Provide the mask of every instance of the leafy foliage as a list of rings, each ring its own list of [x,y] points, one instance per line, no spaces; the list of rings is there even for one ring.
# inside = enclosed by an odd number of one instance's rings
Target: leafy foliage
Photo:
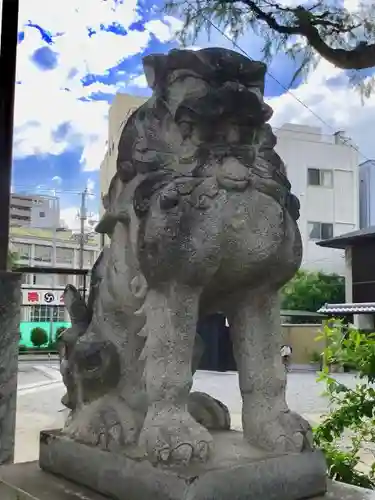
[[[375,460],[367,475],[359,469],[361,458],[360,453],[365,443],[375,443],[375,391],[372,385],[375,380],[375,334],[365,334],[351,327],[345,330],[342,322],[337,320],[325,322],[322,335],[328,343],[324,355],[328,363],[333,361],[354,366],[358,372],[359,380],[354,389],[350,388],[339,382],[329,375],[328,370],[324,369],[319,378],[324,381],[332,410],[314,432],[316,444],[324,450],[328,464],[330,477],[339,481],[368,488],[375,488]],[[350,444],[343,450],[342,441],[346,433],[350,436],[346,438]]]
[[[299,270],[293,278],[282,288],[282,309],[295,310],[299,310],[315,312],[326,303],[341,303],[345,302],[345,283],[344,278],[335,274],[326,274],[318,272],[311,272]]]
[[[37,327],[31,331],[31,337],[30,337],[32,344],[36,347],[40,347],[48,343],[48,334],[43,328]]]
[[[250,31],[264,39],[263,52],[265,60],[269,61],[279,52],[285,53],[296,61],[298,68],[293,78],[294,81],[299,75],[304,76],[314,67],[320,58],[324,58],[336,66],[343,69],[354,70],[351,76],[352,83],[360,86],[364,95],[370,95],[374,83],[373,79],[363,80],[363,74],[358,79],[358,70],[375,66],[375,4],[362,1],[356,11],[348,11],[339,0],[321,0],[299,4],[285,1],[265,0],[166,0],[166,11],[185,21],[179,35],[184,44],[196,43],[199,33],[206,32],[209,37],[216,26],[236,43],[239,37]],[[243,47],[248,52],[252,51],[247,47]]]
[[[7,264],[8,270],[11,270],[16,268],[17,267],[18,255],[16,252],[9,250],[8,253]]]

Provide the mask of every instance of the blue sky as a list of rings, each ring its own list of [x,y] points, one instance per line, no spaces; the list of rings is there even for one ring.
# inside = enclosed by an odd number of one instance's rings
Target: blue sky
[[[148,96],[142,75],[142,58],[145,54],[165,52],[177,46],[175,31],[179,26],[180,20],[164,15],[158,6],[151,0],[65,0],[61,2],[48,2],[44,0],[21,0],[16,95],[13,191],[50,193],[54,189],[61,197],[64,217],[71,226],[75,224],[74,215],[79,204],[79,194],[87,185],[94,195],[90,200],[90,210],[97,214],[99,201],[99,166],[104,155],[107,126],[106,117],[111,100],[117,91]],[[360,109],[359,98],[347,89],[345,74],[323,64],[304,86],[298,80],[294,86],[296,95],[333,126],[348,128],[353,115],[352,107]],[[287,87],[295,70],[294,64],[281,53],[269,68],[274,78],[268,77],[266,83],[266,94],[277,113],[277,123],[288,121],[316,122],[316,118],[277,82]],[[217,46],[232,48],[231,43],[220,34],[214,31],[210,40],[203,34],[197,41],[198,47]],[[238,42],[254,58],[260,58],[261,41],[253,35],[247,35]],[[338,113],[334,97],[338,98],[338,92],[350,92],[351,108]],[[367,114],[358,116],[362,125],[368,118]],[[356,135],[356,128],[352,125],[350,132]]]

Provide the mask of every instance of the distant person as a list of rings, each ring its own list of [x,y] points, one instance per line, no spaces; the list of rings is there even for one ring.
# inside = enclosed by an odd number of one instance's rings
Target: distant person
[[[288,372],[292,353],[292,349],[291,346],[287,345],[283,345],[281,348],[280,352],[285,369],[286,372]]]

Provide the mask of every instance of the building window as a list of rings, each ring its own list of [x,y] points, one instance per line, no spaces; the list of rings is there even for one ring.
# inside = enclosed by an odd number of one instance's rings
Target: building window
[[[64,322],[65,320],[65,307],[63,306],[53,306],[53,321],[56,322]]]
[[[22,274],[22,284],[25,285],[29,285],[33,284],[33,281],[34,275],[30,274]]]
[[[31,246],[30,244],[22,243],[15,243],[12,245],[13,249],[17,256],[18,261],[19,260],[30,260],[31,252]]]
[[[68,263],[72,265],[73,268],[74,266],[74,249],[70,248],[66,248],[58,247],[56,249],[56,262],[59,263]]]
[[[31,306],[31,311],[30,318],[31,322],[46,322],[51,321],[51,306],[41,305]]]
[[[333,225],[332,223],[310,222],[308,223],[308,227],[309,239],[312,240],[324,240],[333,238]]]
[[[93,266],[94,262],[94,252],[92,251],[84,250],[83,255],[83,263],[85,267],[88,266],[90,267]]]
[[[41,212],[39,212],[39,217],[41,218],[45,218],[46,216],[45,212],[43,211]]]
[[[48,246],[40,245],[35,245],[35,258],[34,256],[35,261],[46,262],[51,262],[52,260],[52,247]]]
[[[313,186],[319,186],[323,187],[332,188],[333,184],[333,170],[325,170],[321,169],[309,168],[308,171],[308,185]]]
[[[66,287],[66,285],[70,284],[72,277],[73,276],[65,275],[57,275],[57,285],[60,287]]]
[[[65,306],[53,306],[41,305],[31,306],[30,317],[30,322],[64,322],[65,316]]]

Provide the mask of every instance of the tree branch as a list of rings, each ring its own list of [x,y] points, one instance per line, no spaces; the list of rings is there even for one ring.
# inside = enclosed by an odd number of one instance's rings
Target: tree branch
[[[375,44],[360,43],[354,49],[342,49],[330,47],[323,39],[318,31],[317,26],[329,26],[337,33],[345,33],[355,28],[356,26],[345,27],[337,23],[324,19],[320,16],[314,19],[312,14],[301,7],[289,10],[296,18],[299,23],[293,26],[281,25],[276,19],[273,14],[263,11],[254,0],[241,0],[243,4],[247,5],[259,20],[263,21],[273,30],[281,34],[290,36],[295,35],[299,35],[305,38],[313,49],[314,49],[324,58],[336,66],[342,69],[350,69],[359,70],[375,66]],[[278,8],[277,4],[273,4],[274,8]]]

